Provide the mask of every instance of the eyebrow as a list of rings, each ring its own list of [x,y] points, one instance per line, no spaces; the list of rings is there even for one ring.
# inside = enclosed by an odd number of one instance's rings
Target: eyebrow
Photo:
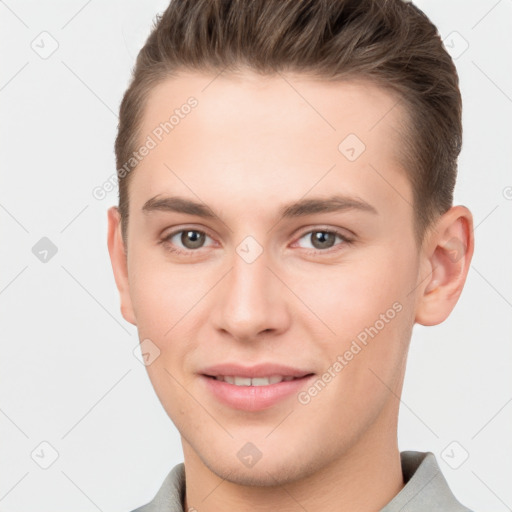
[[[162,197],[156,196],[146,201],[142,208],[143,213],[147,214],[153,211],[162,211],[182,213],[208,218],[217,217],[209,207],[204,204],[181,197],[177,196],[166,196]]]
[[[370,204],[358,198],[351,197],[340,195],[335,195],[325,198],[320,198],[302,199],[284,206],[280,208],[279,213],[280,218],[285,219],[295,218],[320,213],[340,212],[342,211],[357,210],[378,215],[378,211]],[[205,218],[216,218],[217,216],[212,209],[203,203],[198,202],[179,196],[156,196],[146,201],[142,208],[143,213],[147,214],[154,211],[160,211],[181,213],[193,215]]]

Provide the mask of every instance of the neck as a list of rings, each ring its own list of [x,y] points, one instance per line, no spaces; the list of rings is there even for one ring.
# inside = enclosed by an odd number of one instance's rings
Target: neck
[[[397,413],[391,408],[387,413],[383,411],[379,418],[350,449],[332,463],[309,475],[284,485],[258,487],[240,485],[219,477],[205,466],[190,445],[183,440],[183,448],[185,460],[186,482],[185,512],[196,509],[202,512],[236,512],[272,511],[289,512],[303,510],[329,512],[377,512],[393,499],[404,486],[399,452],[396,435]]]

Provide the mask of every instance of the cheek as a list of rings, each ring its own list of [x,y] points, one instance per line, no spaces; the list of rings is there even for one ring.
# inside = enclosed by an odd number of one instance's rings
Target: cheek
[[[337,362],[343,365],[343,370],[330,369],[336,376],[331,391],[324,396],[326,400],[342,400],[346,405],[356,409],[373,403],[376,407],[390,394],[383,381],[393,387],[397,384],[403,369],[414,318],[414,296],[409,293],[414,287],[415,277],[415,256],[413,252],[397,255],[392,250],[386,249],[369,256],[359,258],[337,268],[326,268],[324,277],[319,273],[302,280],[299,294],[331,331],[321,342],[326,362],[326,370]],[[308,327],[314,321],[308,318]],[[366,397],[362,402],[356,397]]]
[[[149,251],[137,254],[134,250],[130,278],[130,292],[136,318],[140,341],[151,339],[151,345],[158,355],[146,368],[147,372],[157,396],[170,417],[179,422],[181,417],[191,415],[185,390],[189,387],[190,383],[184,370],[190,346],[191,333],[186,330],[190,327],[189,316],[193,311],[193,307],[204,293],[202,289],[183,266],[172,265],[163,258],[152,257]]]
[[[193,265],[174,265],[161,256],[153,258],[149,251],[144,254],[134,254],[130,273],[130,293],[140,335],[149,337],[149,333],[162,341],[179,328],[179,323],[202,297],[208,287],[208,280],[206,274]]]
[[[310,272],[298,281],[297,294],[330,329],[332,335],[340,340],[355,337],[358,333],[379,320],[381,315],[391,309],[388,316],[394,316],[393,304],[397,303],[405,307],[405,303],[411,299],[409,292],[414,286],[414,277],[415,273],[412,263],[413,259],[398,258],[393,254],[384,253],[372,258],[362,256],[356,260],[341,264],[339,267],[332,266],[319,269],[315,272]]]
[[[130,290],[140,340],[149,339],[154,344],[159,355],[152,364],[146,367],[156,392],[162,402],[179,395],[180,386],[174,381],[169,373],[175,376],[182,385],[189,385],[183,380],[189,377],[189,362],[197,347],[197,327],[205,323],[196,319],[198,314],[205,315],[202,308],[205,295],[218,278],[216,273],[191,265],[181,265],[171,264],[162,257],[154,257],[141,251],[141,254],[133,254],[133,258],[130,279]],[[173,403],[166,403],[165,408],[173,407]]]
[[[392,387],[396,384],[403,370],[414,319],[414,296],[410,292],[414,288],[416,271],[414,252],[400,254],[390,251],[386,251],[372,263],[355,268],[346,281],[345,289],[347,300],[343,301],[343,311],[338,314],[337,330],[342,333],[343,353],[350,357],[352,352],[356,352],[344,377],[349,381],[348,385],[375,396],[390,393],[384,383]]]

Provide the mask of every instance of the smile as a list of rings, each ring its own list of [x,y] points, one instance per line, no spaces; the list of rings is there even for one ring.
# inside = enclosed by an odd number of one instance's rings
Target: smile
[[[201,374],[201,381],[205,386],[204,391],[216,401],[230,408],[250,412],[262,411],[292,399],[314,378],[315,374],[311,373],[298,376],[276,374],[255,376],[225,375],[215,375]]]
[[[296,379],[296,377],[290,376],[285,376],[275,375],[267,377],[256,377],[252,378],[239,376],[223,376],[220,375],[216,376],[212,376],[214,379],[238,386],[266,386],[279,383],[285,381],[290,381]]]

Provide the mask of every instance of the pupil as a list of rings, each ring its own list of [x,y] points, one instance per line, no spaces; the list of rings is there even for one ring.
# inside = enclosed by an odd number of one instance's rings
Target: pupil
[[[333,233],[317,231],[317,232],[312,233],[312,244],[315,248],[320,249],[332,247],[334,243],[335,239],[335,234]]]
[[[186,248],[192,249],[200,247],[203,245],[205,236],[204,234],[197,231],[184,231],[181,236],[181,241]]]

